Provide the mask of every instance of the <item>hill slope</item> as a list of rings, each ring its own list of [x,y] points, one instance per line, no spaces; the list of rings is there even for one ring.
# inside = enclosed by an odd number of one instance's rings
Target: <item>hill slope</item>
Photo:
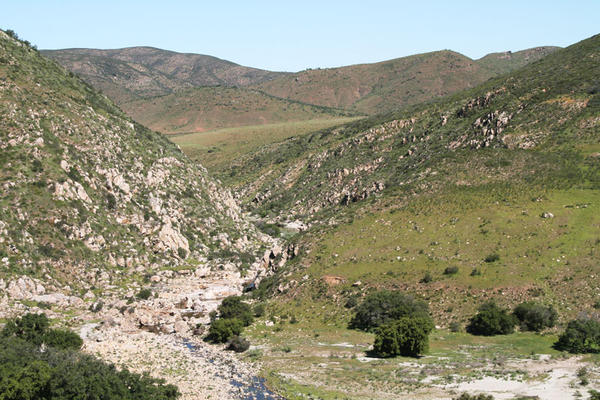
[[[597,191],[600,186],[600,35],[550,55],[508,76],[493,79],[479,87],[434,103],[416,106],[399,113],[376,117],[267,146],[232,166],[226,179],[250,209],[279,221],[300,219],[314,228],[299,239],[311,250],[291,275],[281,274],[278,285],[301,297],[319,293],[343,306],[345,295],[362,290],[350,287],[357,279],[367,286],[397,287],[420,292],[429,299],[438,319],[463,318],[475,307],[468,297],[492,297],[498,287],[502,288],[504,304],[542,294],[565,314],[574,314],[594,304],[594,285],[587,278],[599,272],[593,259],[597,253],[600,224]],[[443,277],[445,267],[460,265],[460,275]],[[427,271],[440,283],[429,284],[420,282]],[[484,257],[498,253],[501,262],[485,263]],[[453,308],[453,315],[444,314],[445,308]],[[483,272],[483,278],[471,272],[476,269]],[[344,282],[331,288],[329,282]]]
[[[3,267],[0,278],[10,279],[17,275],[29,275],[58,286],[65,284],[73,289],[106,286],[117,276],[116,284],[125,284],[128,275],[149,273],[164,265],[176,266],[191,257],[205,263],[208,258],[219,258],[221,254],[233,255],[231,261],[238,266],[252,263],[264,238],[242,216],[239,208],[229,193],[209,178],[205,170],[188,160],[176,146],[158,134],[132,122],[112,102],[57,64],[42,56],[32,48],[0,31],[0,186],[0,257]]]
[[[153,129],[167,134],[180,133],[200,132],[227,127],[232,127],[317,119],[330,119],[351,114],[344,111],[277,98],[255,90],[219,86],[188,89],[164,96],[148,99],[144,99],[122,104],[122,109],[135,120]]]
[[[462,392],[491,394],[505,398],[520,398],[525,394],[546,399],[550,393],[568,393],[570,385],[545,391],[557,381],[539,376],[540,388],[517,386],[514,372],[523,365],[539,366],[558,352],[551,347],[561,327],[538,334],[526,332],[483,338],[464,333],[464,329],[477,307],[489,299],[510,308],[526,300],[554,306],[562,324],[574,317],[597,313],[600,231],[600,35],[557,52],[501,78],[495,78],[478,87],[432,103],[413,106],[401,112],[371,118],[267,146],[239,162],[222,175],[249,207],[279,226],[287,237],[304,222],[309,228],[291,239],[300,250],[299,256],[259,287],[258,297],[269,298],[268,318],[279,322],[273,327],[255,325],[253,335],[263,350],[262,361],[266,371],[278,371],[280,375],[268,374],[269,381],[283,388],[287,397],[347,398],[351,399],[452,398]],[[374,336],[346,328],[355,308],[367,294],[380,289],[401,290],[426,301],[439,328],[431,334],[429,356],[418,359],[396,358],[374,360],[367,358]],[[523,359],[517,366],[500,367],[508,360]],[[570,359],[576,370],[580,359]],[[536,362],[536,354],[549,355]],[[496,378],[499,386],[489,387]]]
[[[370,114],[385,112],[440,97],[465,89],[473,87],[500,73],[507,72],[544,56],[555,48],[542,48],[516,53],[510,59],[491,55],[484,58],[482,62],[473,60],[456,52],[448,51],[440,51],[410,56],[373,64],[365,64],[336,68],[308,70],[262,83],[256,87],[275,96],[326,106],[351,109],[361,113]]]
[[[515,52],[510,51],[498,53],[491,53],[475,61],[487,69],[495,72],[499,74],[504,74],[523,67],[528,64],[544,57],[560,49],[559,47],[549,46],[543,46]]]
[[[241,66],[232,62],[205,55],[180,53],[149,47],[132,47],[130,48],[108,50],[82,49],[43,50],[42,54],[55,60],[81,77],[96,88],[102,91],[118,104],[136,99],[164,95],[187,88],[203,86],[246,86],[260,83],[286,74]]]

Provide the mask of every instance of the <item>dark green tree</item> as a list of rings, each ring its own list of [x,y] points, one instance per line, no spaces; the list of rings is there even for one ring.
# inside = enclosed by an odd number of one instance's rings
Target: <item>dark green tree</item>
[[[600,322],[588,318],[582,319],[584,318],[570,321],[565,330],[559,337],[558,341],[554,345],[556,349],[576,354],[581,353],[595,353],[600,352]]]
[[[474,335],[492,336],[502,334],[508,334],[513,333],[517,320],[512,314],[509,314],[507,309],[500,308],[495,302],[489,301],[481,306],[477,314],[470,319],[470,322],[466,329],[470,333]]]
[[[524,302],[515,307],[513,313],[520,323],[521,330],[534,331],[539,332],[545,328],[549,328],[555,326],[558,316],[556,310],[551,306],[547,306],[534,302]]]
[[[244,326],[249,326],[253,321],[253,313],[250,305],[242,301],[242,298],[239,296],[229,296],[224,299],[218,308],[220,319],[237,319],[242,322]]]
[[[206,340],[215,343],[225,343],[231,338],[235,336],[239,336],[243,329],[243,323],[238,319],[223,319],[219,318],[212,322],[210,326],[208,336],[207,334]]]
[[[393,357],[398,355],[416,357],[424,353],[428,350],[428,336],[433,328],[433,324],[430,318],[420,317],[404,317],[402,318],[382,325],[375,330],[374,353],[382,357]]]
[[[372,331],[376,328],[386,323],[405,317],[421,317],[430,319],[428,307],[426,303],[415,299],[411,296],[398,291],[380,291],[368,295],[361,304],[356,307],[356,313],[350,323],[350,328],[358,329],[366,331]]]

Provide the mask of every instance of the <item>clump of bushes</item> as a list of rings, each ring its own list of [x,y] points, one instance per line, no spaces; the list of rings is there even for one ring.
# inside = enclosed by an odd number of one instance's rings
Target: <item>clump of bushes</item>
[[[428,305],[423,301],[415,299],[411,296],[398,291],[384,291],[373,292],[365,298],[361,304],[356,307],[356,312],[348,327],[365,331],[373,331],[381,325],[406,317],[421,317],[432,320],[429,314]]]
[[[218,308],[219,316],[222,319],[237,319],[241,321],[244,326],[249,326],[253,321],[253,312],[249,304],[245,303],[240,296],[229,296],[222,301]]]
[[[73,332],[49,328],[50,322],[44,314],[26,314],[20,318],[10,319],[0,334],[0,397],[4,400],[68,399],[100,399],[175,400],[180,396],[177,387],[165,384],[163,380],[151,378],[146,375],[131,373],[127,369],[117,370],[114,365],[103,362],[90,355],[83,354],[77,351],[81,346],[81,338]],[[41,344],[46,345],[43,350]]]
[[[426,272],[422,279],[419,281],[422,283],[429,283],[433,281],[433,278],[430,272]]]
[[[600,322],[590,318],[580,318],[569,322],[565,330],[560,336],[554,347],[559,350],[577,354],[582,353],[596,353],[600,352]]]
[[[446,267],[443,273],[445,275],[454,275],[458,273],[459,269],[457,266],[448,266],[450,267]]]
[[[412,357],[416,357],[424,353],[428,350],[428,335],[434,328],[431,318],[426,317],[406,317],[390,322],[384,324],[377,328],[375,332],[375,338],[373,352],[381,357],[392,357],[400,355]]]
[[[249,347],[249,343],[244,339],[239,336],[242,332],[244,327],[248,326],[253,322],[254,316],[254,312],[249,304],[243,302],[241,296],[229,296],[222,301],[218,308],[218,312],[211,312],[211,323],[206,340],[215,343],[228,343],[227,349],[233,350],[237,352],[243,352]],[[261,311],[259,308],[259,313],[264,313],[264,306]]]
[[[494,397],[490,395],[481,394],[475,395],[471,395],[467,393],[464,393],[457,397],[452,400],[494,400]]]
[[[146,288],[142,289],[136,294],[137,299],[146,300],[152,295],[152,291],[150,289]]]
[[[513,333],[517,320],[515,316],[509,313],[507,309],[500,308],[495,302],[489,301],[481,306],[477,314],[471,318],[469,324],[466,329],[468,333],[475,335],[491,336],[496,335]]]
[[[213,343],[225,343],[231,338],[235,336],[239,336],[242,331],[244,326],[242,322],[238,319],[222,319],[220,318],[213,321],[210,326],[208,334],[206,338],[209,341]]]
[[[487,263],[492,263],[497,261],[501,258],[500,257],[497,253],[493,253],[488,255],[484,258],[484,261]]]
[[[75,333],[69,330],[53,329],[49,328],[50,322],[45,314],[26,314],[20,318],[16,318],[7,322],[0,334],[3,337],[15,337],[38,346],[43,344],[61,349],[79,349],[83,344],[83,340]]]
[[[518,319],[521,330],[526,331],[533,331],[538,332],[544,329],[553,327],[556,323],[558,315],[555,309],[551,306],[547,306],[534,302],[524,302],[515,307],[513,314]]]
[[[241,337],[236,335],[237,336],[232,336],[227,342],[227,349],[230,350],[240,353],[247,351],[249,349],[250,345],[249,341]]]

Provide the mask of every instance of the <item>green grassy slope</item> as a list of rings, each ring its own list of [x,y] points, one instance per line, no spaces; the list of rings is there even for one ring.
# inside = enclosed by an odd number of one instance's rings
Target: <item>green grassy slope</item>
[[[491,53],[475,61],[487,69],[500,74],[508,73],[512,71],[523,67],[529,63],[542,58],[560,49],[559,47],[549,46],[543,46],[514,52],[510,52]]]
[[[215,87],[203,87],[180,91],[174,94],[122,104],[123,110],[135,120],[153,129],[167,134],[199,132],[229,127],[246,126],[293,121],[334,118],[351,114],[347,112],[278,98],[257,91],[241,88]]]
[[[581,313],[595,312],[598,305],[600,224],[600,36],[595,36],[501,78],[494,79],[479,87],[431,104],[419,105],[400,113],[374,117],[267,146],[232,167],[230,183],[245,199],[247,207],[272,219],[301,219],[314,225],[290,240],[301,248],[300,255],[259,288],[258,295],[268,299],[267,318],[276,325],[256,324],[249,333],[262,350],[252,355],[262,361],[266,378],[290,398],[355,399],[448,398],[460,395],[446,384],[491,376],[508,380],[521,380],[536,384],[547,378],[511,365],[510,360],[521,359],[525,366],[541,354],[560,357],[552,347],[559,327],[542,334],[522,333],[493,337],[474,337],[464,333],[465,325],[478,306],[489,299],[510,307],[529,299],[555,306],[561,324]],[[374,335],[346,329],[356,303],[368,293],[383,288],[407,291],[427,301],[439,328],[432,333],[430,354],[422,358],[367,359]],[[446,330],[453,321],[464,332],[452,333]],[[455,274],[444,274],[447,267],[459,267]]]
[[[365,287],[405,288],[419,293],[429,299],[439,322],[462,321],[484,298],[499,297],[506,304],[537,296],[554,303],[564,316],[572,316],[595,303],[598,268],[596,260],[600,237],[600,215],[597,202],[600,177],[598,146],[600,139],[600,35],[553,54],[506,77],[495,79],[480,87],[435,103],[417,106],[400,114],[375,117],[266,147],[231,168],[232,183],[258,213],[315,223],[312,231],[300,239],[311,251],[285,274],[280,275],[280,283],[294,281],[292,296],[334,298],[340,308],[348,296],[361,293]],[[459,274],[444,277],[443,270],[450,266],[459,266]],[[489,254],[498,254],[500,261],[488,263],[483,260]],[[420,283],[427,271],[434,278],[432,283]],[[350,285],[359,279],[364,286],[357,288]],[[545,211],[553,214],[555,218],[541,218]],[[482,273],[471,276],[473,269]]]
[[[229,178],[223,173],[228,171],[232,161],[253,153],[259,148],[288,138],[305,134],[350,122],[360,117],[331,117],[327,118],[283,122],[258,125],[251,125],[218,129],[210,131],[187,134],[173,135],[169,139],[179,145],[184,153],[193,160],[198,162],[206,168],[212,176],[225,180]]]

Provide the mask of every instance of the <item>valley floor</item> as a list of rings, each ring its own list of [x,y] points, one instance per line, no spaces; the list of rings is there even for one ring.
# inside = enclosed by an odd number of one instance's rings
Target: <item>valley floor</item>
[[[597,356],[576,357],[558,352],[551,347],[556,336],[524,333],[493,337],[476,337],[463,333],[453,333],[446,330],[436,330],[431,336],[431,350],[428,355],[419,359],[403,358],[383,359],[368,357],[373,335],[349,330],[335,324],[327,324],[314,329],[304,324],[277,323],[274,327],[264,321],[253,328],[251,335],[253,343],[259,343],[249,355],[263,363],[263,372],[269,383],[281,390],[287,399],[452,399],[464,392],[492,394],[495,399],[512,399],[525,396],[547,400],[586,398],[590,389],[600,389],[600,360]]]

